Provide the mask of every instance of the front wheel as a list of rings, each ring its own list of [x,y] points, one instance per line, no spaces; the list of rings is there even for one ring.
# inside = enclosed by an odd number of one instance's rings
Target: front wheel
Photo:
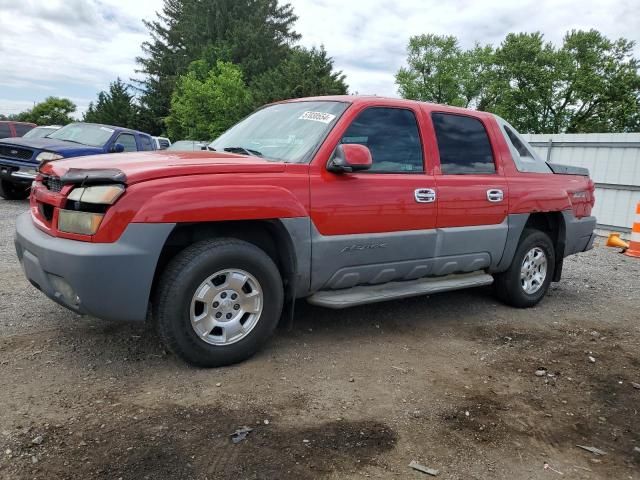
[[[155,298],[154,315],[159,333],[168,348],[190,364],[205,367],[214,367],[237,363],[253,355],[274,331],[280,318],[283,302],[283,291],[282,280],[275,264],[268,255],[251,243],[228,238],[228,240],[206,240],[187,247],[171,261],[161,276]]]
[[[552,280],[555,266],[555,252],[553,244],[548,235],[541,231],[527,228],[523,233],[509,269],[505,272],[495,275],[495,290],[498,297],[507,304],[520,308],[526,308],[534,306],[544,297]]]
[[[22,185],[13,183],[6,180],[0,180],[0,197],[1,197],[7,200],[22,200],[28,198],[30,192],[30,188]]]

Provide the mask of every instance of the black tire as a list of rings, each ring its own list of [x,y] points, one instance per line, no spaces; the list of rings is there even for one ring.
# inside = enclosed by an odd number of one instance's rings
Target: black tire
[[[212,239],[198,242],[188,247],[172,259],[161,275],[155,297],[154,308],[154,318],[159,335],[167,347],[180,358],[195,366],[204,367],[217,367],[240,362],[252,356],[274,332],[281,314],[284,294],[282,280],[278,269],[270,257],[255,245],[237,239]],[[190,310],[193,296],[202,282],[210,276],[224,269],[240,269],[252,275],[258,281],[263,293],[262,311],[255,325],[245,337],[235,343],[224,345],[213,345],[202,340],[192,327]]]
[[[519,308],[527,308],[535,306],[545,296],[553,277],[555,265],[555,250],[552,241],[546,233],[535,229],[525,229],[521,236],[519,244],[511,264],[508,270],[495,276],[495,291],[498,298],[507,304]],[[521,270],[526,254],[536,247],[540,248],[546,256],[547,264],[544,280],[538,290],[533,293],[527,293],[522,285],[521,276]]]
[[[23,200],[29,197],[30,191],[30,187],[19,184],[12,183],[6,180],[2,180],[0,183],[0,196],[7,200]]]

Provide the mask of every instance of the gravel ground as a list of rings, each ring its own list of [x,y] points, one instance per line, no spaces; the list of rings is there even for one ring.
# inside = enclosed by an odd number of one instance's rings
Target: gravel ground
[[[12,242],[15,216],[28,208],[26,203],[0,201],[0,396],[0,479],[90,478],[129,479],[283,479],[430,478],[407,467],[412,460],[439,471],[438,479],[640,479],[640,390],[632,384],[640,382],[640,262],[601,246],[567,260],[562,282],[553,285],[548,297],[535,309],[516,310],[495,302],[488,287],[338,311],[323,310],[300,302],[293,331],[280,330],[263,351],[242,365],[212,370],[192,369],[163,350],[155,334],[143,325],[116,324],[77,316],[54,304],[27,283],[16,260]],[[254,429],[236,445],[230,435],[244,425]],[[575,446],[596,447],[607,453],[600,456]]]

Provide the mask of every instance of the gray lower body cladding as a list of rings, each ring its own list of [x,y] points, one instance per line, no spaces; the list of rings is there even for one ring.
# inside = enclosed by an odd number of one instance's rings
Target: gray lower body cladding
[[[323,290],[335,290],[355,287],[361,285],[376,285],[391,282],[411,281],[425,277],[435,277],[483,270],[489,273],[499,273],[509,268],[530,214],[510,214],[499,224],[384,233],[325,236],[319,233],[309,218],[284,219],[283,223],[294,240],[298,268],[296,281],[298,298]],[[562,212],[565,224],[564,233],[564,256],[587,250],[593,247],[595,217],[576,218],[570,211]]]
[[[579,218],[575,217],[572,212],[564,211],[563,214],[566,232],[565,237],[565,241],[564,256],[566,256],[592,249],[595,237],[596,217],[591,216]]]
[[[165,242],[175,224],[130,224],[116,243],[91,243],[52,237],[36,228],[28,212],[17,218],[15,243],[18,256],[29,281],[56,302],[78,313],[91,315],[108,320],[143,321],[146,317],[150,293],[157,262]]]

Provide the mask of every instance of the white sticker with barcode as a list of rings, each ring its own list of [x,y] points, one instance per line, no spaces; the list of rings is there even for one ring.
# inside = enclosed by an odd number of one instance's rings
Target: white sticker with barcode
[[[110,133],[113,133],[114,131],[115,130],[105,127],[101,126],[100,129]]]
[[[298,119],[316,121],[328,124],[336,117],[335,115],[323,112],[305,111]]]

